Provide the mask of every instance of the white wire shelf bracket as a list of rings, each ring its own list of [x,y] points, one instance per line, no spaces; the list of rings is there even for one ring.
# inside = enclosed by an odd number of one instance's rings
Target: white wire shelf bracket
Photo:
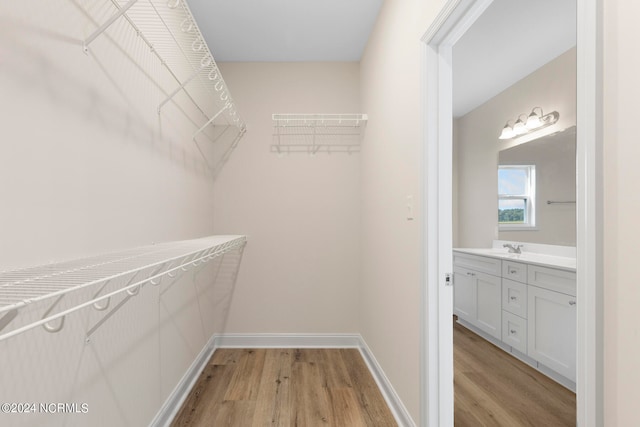
[[[233,235],[229,236],[213,236],[197,239],[158,244],[77,260],[0,273],[0,341],[39,326],[52,333],[59,332],[64,326],[64,319],[69,314],[89,306],[98,311],[104,311],[109,307],[112,297],[122,294],[126,294],[125,302],[131,297],[137,296],[146,284],[158,286],[164,278],[175,278],[179,275],[234,250],[242,250],[246,243],[246,236]],[[22,310],[34,302],[51,301],[41,318],[5,331]],[[89,289],[91,296],[60,311],[54,310],[65,296],[83,289]],[[104,290],[111,284],[108,293]],[[97,326],[103,323],[105,318]]]
[[[368,118],[367,114],[272,114],[273,128],[273,143],[270,150],[279,154],[302,152],[313,154],[321,151],[329,153],[334,152],[346,152],[350,153],[359,151],[360,141],[366,126]]]
[[[182,93],[190,100],[202,116],[199,121],[195,135],[201,133],[209,125],[237,127],[239,133],[244,134],[246,126],[239,113],[230,92],[203,36],[185,0],[130,0],[126,2],[121,0],[97,0],[113,6],[113,13],[107,18],[102,17],[93,20],[99,25],[83,42],[83,48],[88,54],[90,45],[113,25],[121,19],[126,21],[168,72],[176,83],[175,88],[161,91],[167,96],[158,104],[158,115],[167,103],[174,102],[177,94]],[[187,115],[183,108],[177,106],[180,111]],[[86,13],[92,16],[87,8]],[[145,72],[148,77],[152,74]]]

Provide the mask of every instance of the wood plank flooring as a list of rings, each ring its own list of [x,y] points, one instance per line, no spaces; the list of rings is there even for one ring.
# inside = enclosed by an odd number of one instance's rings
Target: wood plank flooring
[[[398,426],[358,350],[354,349],[217,349],[172,424],[176,427],[193,426],[236,426],[240,427],[277,426],[285,427],[292,426],[308,427],[321,426],[352,427],[369,426],[382,427]]]
[[[280,426],[332,426],[349,427],[370,426],[381,427],[397,425],[359,352],[355,349],[220,349],[215,352],[173,423],[174,427],[197,426]],[[454,322],[454,347],[455,425],[459,427],[498,426],[576,426],[575,394],[458,324]]]
[[[521,426],[576,426],[576,405],[575,394],[462,326],[454,322],[454,385],[455,391],[454,422],[457,427],[498,426],[516,427]]]

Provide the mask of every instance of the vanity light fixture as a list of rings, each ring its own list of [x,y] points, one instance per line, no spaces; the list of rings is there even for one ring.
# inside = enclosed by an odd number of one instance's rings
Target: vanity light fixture
[[[555,111],[545,115],[540,107],[534,107],[529,115],[521,114],[512,127],[507,121],[498,139],[512,139],[541,129],[551,125],[557,122],[559,118],[559,113]],[[523,122],[522,116],[525,118]]]

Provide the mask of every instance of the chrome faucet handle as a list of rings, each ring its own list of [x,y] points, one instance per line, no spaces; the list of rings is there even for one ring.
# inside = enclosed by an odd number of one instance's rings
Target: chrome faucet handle
[[[509,253],[521,253],[521,248],[525,245],[518,244],[514,244],[506,243],[502,246],[509,249]]]

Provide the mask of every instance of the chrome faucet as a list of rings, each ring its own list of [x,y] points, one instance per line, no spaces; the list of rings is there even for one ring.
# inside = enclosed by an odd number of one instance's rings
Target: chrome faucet
[[[511,253],[521,254],[521,249],[523,246],[524,245],[517,244],[513,244],[505,243],[503,246],[503,247],[508,248],[508,252]]]

